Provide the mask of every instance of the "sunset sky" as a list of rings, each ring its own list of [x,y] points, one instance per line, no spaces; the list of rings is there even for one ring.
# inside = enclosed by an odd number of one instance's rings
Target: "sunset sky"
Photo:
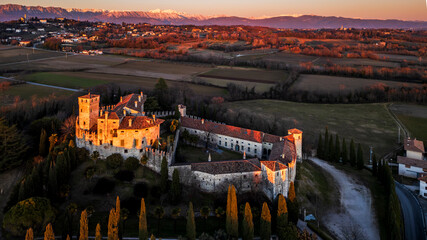
[[[249,17],[258,17],[299,14],[309,14],[325,16],[336,16],[362,18],[389,19],[418,20],[427,21],[427,0],[322,0],[265,0],[261,1],[257,0],[30,0],[13,0],[15,1],[0,0],[0,4],[12,3],[26,5],[54,6],[68,8],[86,8],[116,10],[137,10],[146,11],[156,9],[170,9],[191,14],[214,15],[223,15]]]

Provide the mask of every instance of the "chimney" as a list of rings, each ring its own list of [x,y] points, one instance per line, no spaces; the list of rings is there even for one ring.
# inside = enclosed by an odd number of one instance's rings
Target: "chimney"
[[[122,95],[120,98],[120,102],[122,102]]]
[[[101,109],[100,112],[100,116],[104,115],[103,114],[103,109]]]
[[[105,113],[105,117],[107,120],[109,113],[107,110]]]
[[[154,115],[152,115],[152,117],[155,123],[156,119],[156,116]]]
[[[143,96],[143,92],[141,90],[140,95],[142,98]]]
[[[285,154],[283,154],[281,156],[283,160],[285,158]]]
[[[201,119],[201,123],[204,124],[204,119]]]
[[[138,101],[141,102],[141,96],[138,96]]]
[[[283,141],[283,139],[284,138],[280,137],[280,141]]]
[[[126,116],[126,111],[127,110],[123,109],[123,115]]]
[[[129,119],[129,127],[133,126],[132,125],[132,119]]]
[[[137,108],[137,103],[139,102],[135,101],[135,108]]]

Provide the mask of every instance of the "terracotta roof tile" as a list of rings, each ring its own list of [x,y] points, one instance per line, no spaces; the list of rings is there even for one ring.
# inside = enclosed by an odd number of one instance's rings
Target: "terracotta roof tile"
[[[425,160],[421,160],[405,157],[401,156],[397,156],[397,161],[399,164],[403,164],[416,167],[423,168],[427,169],[427,161]]]
[[[195,129],[213,133],[232,137],[260,143],[262,142],[262,132],[259,131],[242,128],[213,122],[199,119],[195,119],[187,117],[181,117],[181,124],[183,127]]]
[[[155,118],[157,119],[154,120],[151,118],[144,116],[127,116],[122,119],[122,120],[119,126],[119,129],[142,129],[151,127],[159,125],[164,122],[164,120]],[[129,121],[131,121],[131,124],[129,124]]]
[[[141,112],[141,108],[145,101],[146,100],[146,96],[144,94],[142,98],[141,96],[141,101],[139,101],[139,99],[140,95],[136,94],[130,94],[123,97],[122,96],[122,101],[121,101],[114,106],[113,111],[117,113],[118,116],[122,116],[123,114],[123,109],[126,108],[130,109]],[[137,104],[136,108],[135,106],[135,101]]]
[[[404,142],[404,149],[407,151],[411,151],[424,153],[425,150],[424,147],[423,141],[420,141],[415,138],[416,139],[405,139]]]
[[[261,171],[261,167],[256,165],[257,159],[250,159],[246,160],[236,160],[222,161],[218,161],[198,163],[191,163],[191,170],[194,171],[204,172],[210,174],[217,175],[222,174],[239,173],[248,172]]]
[[[285,140],[281,142],[277,142],[273,144],[272,150],[269,157],[269,161],[280,161],[284,164],[286,164],[293,161],[294,158],[296,158],[296,152],[295,145],[291,142],[287,140]]]
[[[119,119],[119,118],[115,112],[109,112],[108,117],[107,115],[107,119]],[[105,119],[105,114],[104,114],[100,116],[99,115],[99,119]]]
[[[287,166],[277,161],[261,161],[261,164],[266,166],[268,168],[273,171],[277,171],[285,169],[287,169]]]

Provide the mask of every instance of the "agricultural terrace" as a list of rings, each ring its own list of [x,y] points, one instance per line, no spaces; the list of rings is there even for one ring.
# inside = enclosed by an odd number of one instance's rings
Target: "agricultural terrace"
[[[276,134],[285,134],[286,129],[296,127],[300,129],[304,132],[304,140],[306,145],[315,149],[319,133],[327,126],[331,134],[338,134],[341,138],[345,137],[348,145],[351,138],[357,143],[361,143],[364,149],[364,153],[367,157],[369,146],[373,146],[375,151],[378,155],[382,155],[393,149],[397,139],[397,126],[393,119],[389,114],[384,104],[318,104],[298,103],[275,100],[253,100],[249,101],[240,101],[228,103],[224,106],[228,109],[226,119],[240,119],[242,125],[259,119],[263,125],[276,126],[272,129],[278,129]]]
[[[292,89],[312,92],[325,93],[341,93],[345,94],[352,91],[357,90],[361,90],[367,87],[381,86],[386,87],[386,86],[395,88],[402,86],[417,87],[421,87],[423,84],[409,83],[399,82],[393,81],[379,80],[360,78],[338,77],[334,76],[318,75],[304,74],[293,84]]]

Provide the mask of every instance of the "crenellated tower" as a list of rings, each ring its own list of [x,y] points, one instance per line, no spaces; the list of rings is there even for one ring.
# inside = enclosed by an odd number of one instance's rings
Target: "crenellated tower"
[[[100,95],[93,94],[89,94],[79,97],[78,96],[79,112],[78,123],[78,127],[83,130],[88,130],[96,124],[97,124],[97,120],[99,115],[99,107]]]

